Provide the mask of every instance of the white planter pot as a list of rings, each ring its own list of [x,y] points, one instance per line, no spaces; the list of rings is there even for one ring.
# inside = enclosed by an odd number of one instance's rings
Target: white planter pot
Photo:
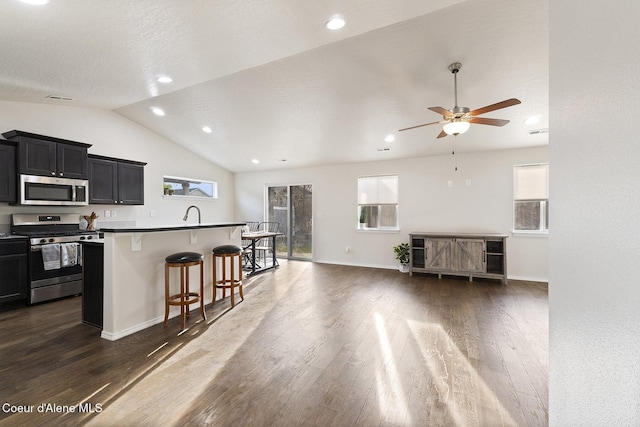
[[[400,264],[399,267],[399,271],[403,273],[407,273],[409,272],[409,268],[408,264]]]

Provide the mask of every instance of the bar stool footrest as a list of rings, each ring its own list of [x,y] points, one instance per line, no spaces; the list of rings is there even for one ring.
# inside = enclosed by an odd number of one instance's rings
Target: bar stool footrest
[[[181,300],[183,295],[179,294],[171,295],[168,300],[169,305],[178,306],[183,305],[187,306],[200,301],[200,295],[194,292],[190,292],[187,294],[185,294],[185,298],[184,302]]]

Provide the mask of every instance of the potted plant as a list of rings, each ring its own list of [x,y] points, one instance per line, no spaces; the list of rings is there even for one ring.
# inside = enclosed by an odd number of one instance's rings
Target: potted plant
[[[399,267],[399,271],[404,272],[408,272],[409,268],[408,266],[410,258],[410,248],[408,243],[401,243],[393,248],[394,253],[396,258],[400,263]]]
[[[364,229],[365,228],[366,218],[366,209],[363,207],[361,207],[360,210],[359,223],[359,227],[360,229]]]

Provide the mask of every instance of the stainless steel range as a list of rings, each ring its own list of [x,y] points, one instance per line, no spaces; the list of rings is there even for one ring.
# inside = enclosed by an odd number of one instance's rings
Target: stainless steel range
[[[95,231],[80,230],[80,214],[12,214],[11,234],[28,236],[30,241],[29,278],[30,283],[29,302],[31,304],[82,293],[82,248],[80,241],[99,239],[99,233]]]

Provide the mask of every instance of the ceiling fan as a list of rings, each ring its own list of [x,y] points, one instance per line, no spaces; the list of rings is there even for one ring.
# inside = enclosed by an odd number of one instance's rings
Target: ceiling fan
[[[463,65],[457,62],[452,64],[448,67],[454,76],[455,106],[451,111],[441,107],[429,107],[429,109],[443,116],[443,120],[418,125],[398,130],[404,131],[434,124],[444,124],[443,129],[437,137],[440,138],[450,135],[456,136],[465,132],[469,129],[471,123],[495,126],[505,126],[510,120],[485,118],[477,116],[490,112],[522,103],[517,99],[513,98],[473,110],[466,107],[459,107],[457,97],[457,74]]]

